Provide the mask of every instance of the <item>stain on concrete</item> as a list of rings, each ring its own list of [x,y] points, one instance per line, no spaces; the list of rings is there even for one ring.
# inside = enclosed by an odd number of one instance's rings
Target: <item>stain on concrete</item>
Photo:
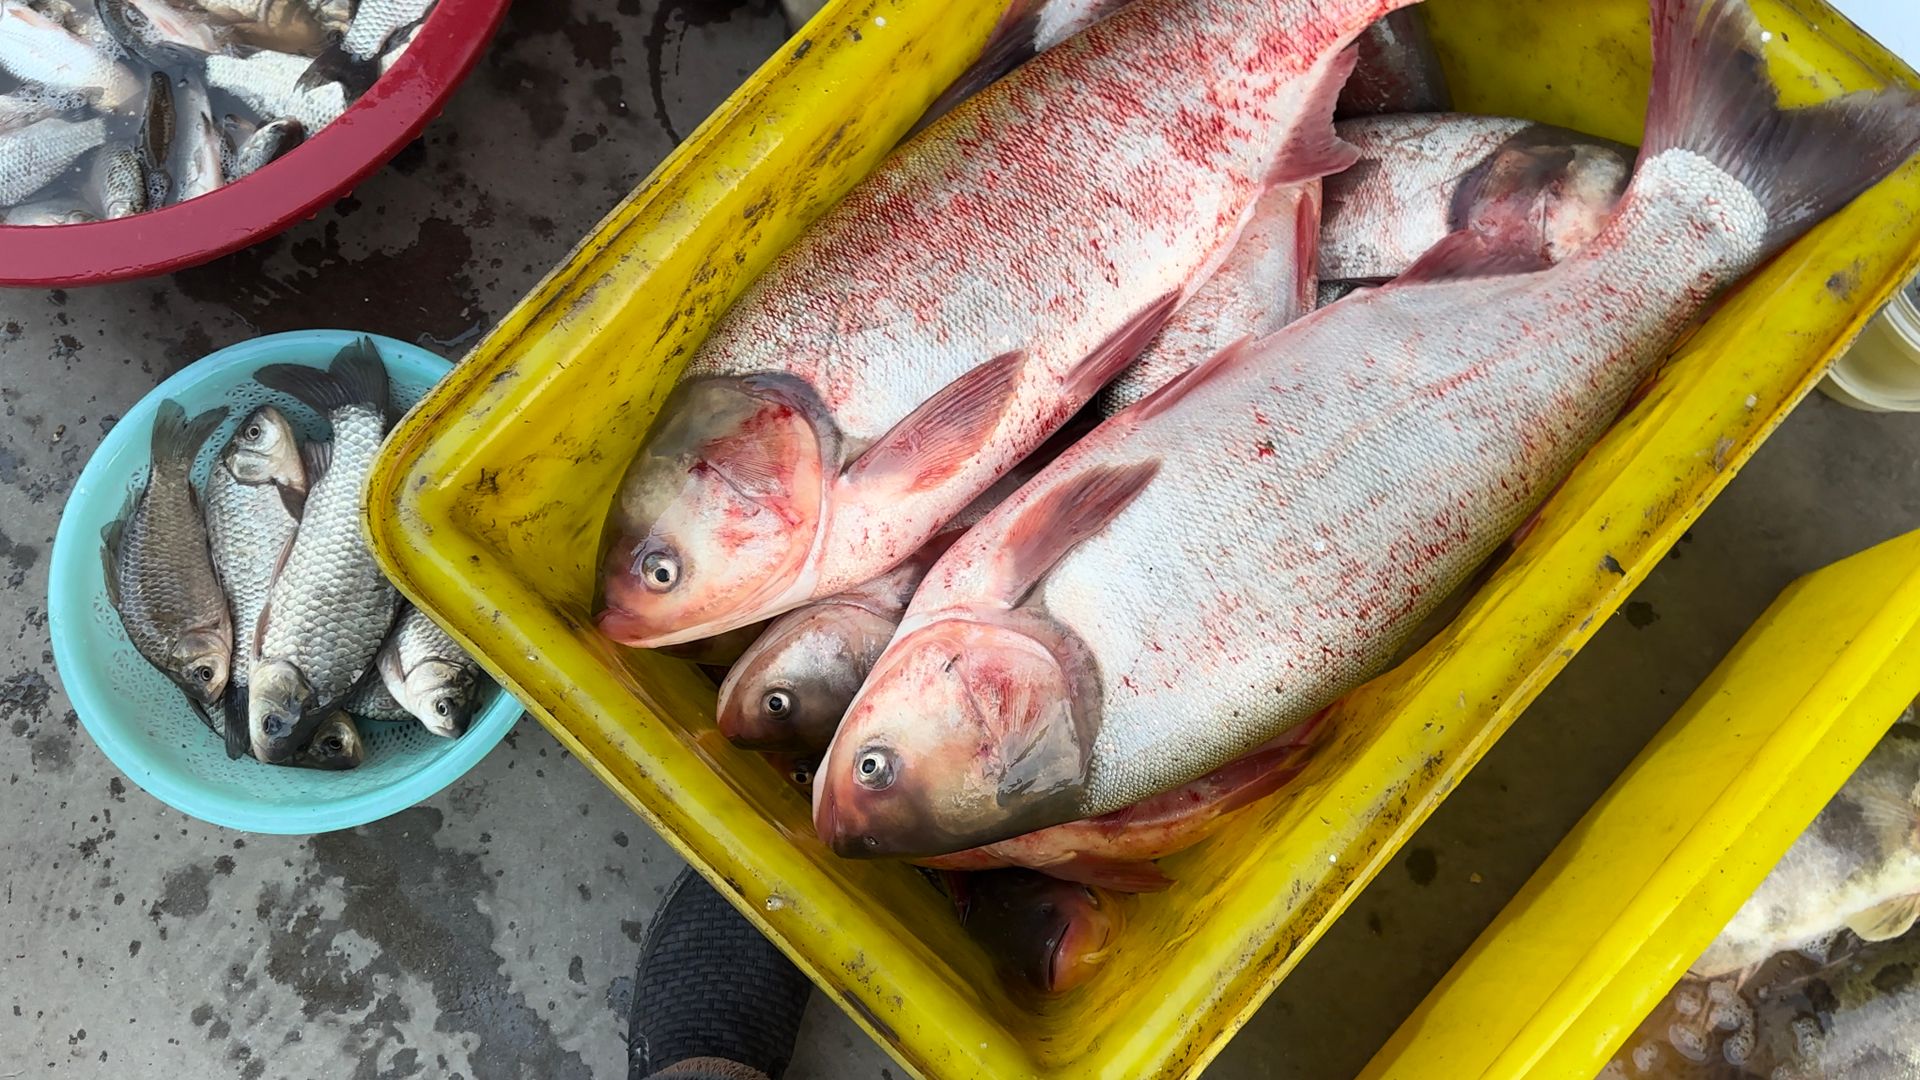
[[[202,865],[190,865],[167,872],[163,881],[161,897],[152,904],[149,915],[158,924],[163,915],[178,919],[190,918],[207,912],[210,902],[210,884],[213,874],[210,868]]]
[[[1409,876],[1416,885],[1425,886],[1430,884],[1437,875],[1438,863],[1436,853],[1427,847],[1411,848],[1402,862]]]
[[[1659,621],[1660,617],[1651,604],[1645,601],[1634,600],[1627,603],[1623,608],[1623,613],[1630,624],[1636,629],[1643,629]]]
[[[17,736],[26,734],[35,724],[46,716],[52,687],[46,676],[36,669],[19,672],[0,681],[0,718],[10,722],[12,734]]]
[[[55,731],[46,731],[34,738],[31,745],[30,760],[35,771],[64,772],[72,767],[72,740],[66,733]]]

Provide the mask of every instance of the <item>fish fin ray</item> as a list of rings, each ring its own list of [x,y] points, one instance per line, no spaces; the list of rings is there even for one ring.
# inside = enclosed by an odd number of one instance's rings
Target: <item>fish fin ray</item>
[[[1358,47],[1351,45],[1327,58],[1298,108],[1299,120],[1283,144],[1267,178],[1268,185],[1297,183],[1341,172],[1350,167],[1360,158],[1359,150],[1339,137],[1334,124],[1334,117],[1340,93],[1358,61]]]
[[[251,743],[247,702],[239,696],[237,685],[230,675],[227,687],[223,693],[224,729],[223,733],[225,752],[230,760],[237,760],[250,752]]]
[[[309,491],[331,468],[333,457],[333,444],[331,440],[317,440],[304,443],[300,446],[300,454],[306,482]]]
[[[908,488],[925,488],[953,476],[974,457],[997,427],[1016,389],[1028,355],[1024,350],[1013,350],[983,363],[941,389],[893,427],[849,466],[848,479],[886,478],[899,481]]]
[[[1920,919],[1920,893],[1889,900],[1850,916],[1846,921],[1846,927],[1866,942],[1879,942],[1902,936]]]
[[[226,406],[216,406],[189,419],[179,402],[169,399],[162,402],[156,411],[151,438],[151,460],[155,468],[165,465],[190,471],[201,447],[226,418],[228,411]]]
[[[992,580],[995,598],[1012,608],[1034,589],[1043,576],[1074,546],[1101,530],[1127,507],[1156,475],[1161,464],[1155,459],[1128,465],[1112,465],[1090,468],[1048,490],[1022,509],[1008,530],[1004,544],[995,557]]]
[[[255,380],[264,386],[290,395],[323,415],[337,408],[353,405],[365,405],[378,408],[384,416],[389,406],[389,384],[386,369],[371,338],[363,337],[341,349],[326,371],[300,364],[273,364],[262,367],[255,374]]]
[[[1456,230],[1434,244],[1388,287],[1394,286],[1530,273],[1544,269],[1551,264],[1535,244],[1516,243],[1473,228]]]
[[[276,491],[284,508],[292,519],[298,522],[303,516],[305,499],[305,495],[293,489],[283,485],[275,484]]]
[[[1205,384],[1220,371],[1231,366],[1250,349],[1254,339],[1247,337],[1227,346],[1212,356],[1170,380],[1128,409],[1128,421],[1137,424],[1162,414],[1200,386]]]
[[[1177,290],[1158,297],[1137,313],[1069,371],[1065,379],[1066,396],[1077,405],[1090,399],[1129,366],[1160,332],[1185,299]]]

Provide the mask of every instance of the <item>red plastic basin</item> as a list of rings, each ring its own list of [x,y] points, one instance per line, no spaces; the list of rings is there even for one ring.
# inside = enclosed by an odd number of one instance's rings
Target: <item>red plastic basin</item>
[[[287,155],[239,181],[188,202],[121,219],[64,226],[0,226],[0,286],[55,286],[97,284],[155,275],[203,263],[280,232],[343,195],[419,135],[478,61],[504,16],[510,0],[439,0],[408,50],[390,71],[335,121]]]

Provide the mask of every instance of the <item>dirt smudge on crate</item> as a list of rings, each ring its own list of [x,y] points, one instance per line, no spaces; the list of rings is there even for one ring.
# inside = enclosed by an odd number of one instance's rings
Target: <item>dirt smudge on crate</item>
[[[1652,605],[1648,602],[1636,600],[1627,603],[1622,610],[1629,624],[1636,629],[1643,629],[1659,621],[1660,617]]]
[[[1404,865],[1410,878],[1417,886],[1428,886],[1437,876],[1438,862],[1436,853],[1429,848],[1412,848],[1404,860]]]

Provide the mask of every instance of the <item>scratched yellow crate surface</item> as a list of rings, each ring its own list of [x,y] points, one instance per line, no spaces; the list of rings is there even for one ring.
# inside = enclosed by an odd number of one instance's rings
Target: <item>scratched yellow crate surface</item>
[[[1193,1076],[1699,512],[1920,256],[1920,170],[1908,167],[1774,261],[1684,346],[1660,383],[1589,456],[1547,508],[1543,523],[1450,627],[1411,660],[1338,706],[1334,739],[1296,786],[1203,847],[1167,863],[1177,887],[1132,903],[1122,944],[1099,977],[1076,994],[1038,1009],[1007,995],[931,889],[902,865],[838,861],[812,839],[806,807],[764,763],[727,747],[711,726],[715,689],[692,666],[607,645],[588,624],[599,530],[612,488],[671,384],[718,314],[802,227],[874,166],[941,86],[972,60],[998,14],[999,0],[839,0],[770,61],[556,268],[398,429],[372,481],[368,526],[381,559],[406,594],[439,618],[583,760],[712,879],[904,1065],[929,1078]],[[1520,114],[1623,139],[1637,138],[1648,78],[1646,11],[1638,0],[1432,0],[1428,17],[1463,109]],[[1761,0],[1759,14],[1775,30],[1776,74],[1802,102],[1902,72],[1888,56],[1816,0]]]
[[[1362,1080],[1447,1080],[1593,1077],[1701,953],[1920,689],[1920,538],[1917,531],[1803,578],[1785,591],[1575,829],[1368,1066]]]

